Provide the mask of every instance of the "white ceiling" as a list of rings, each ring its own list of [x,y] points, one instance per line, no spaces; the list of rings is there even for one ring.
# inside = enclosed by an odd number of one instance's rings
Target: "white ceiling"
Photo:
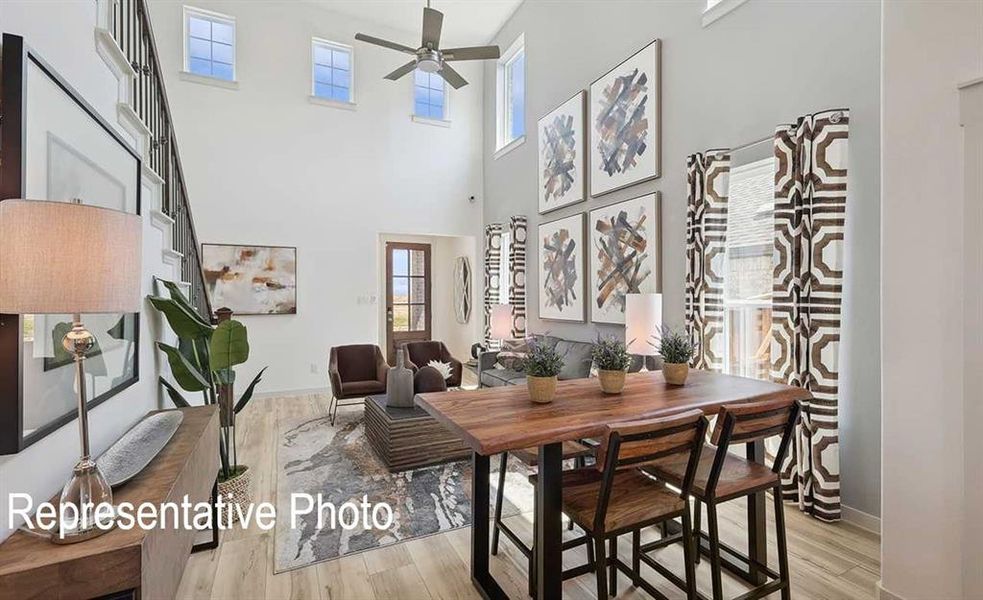
[[[484,45],[489,42],[524,0],[431,0],[431,7],[444,13],[441,47]],[[413,47],[419,46],[422,23],[422,15],[426,0],[313,0],[318,4],[330,10],[369,22],[379,23],[383,27],[407,32],[407,38],[391,40]],[[362,32],[373,36],[371,29]],[[374,34],[381,38],[385,35]]]

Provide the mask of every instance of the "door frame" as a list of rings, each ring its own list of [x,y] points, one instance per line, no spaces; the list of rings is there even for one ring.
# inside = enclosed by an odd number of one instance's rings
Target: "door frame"
[[[395,364],[395,354],[396,344],[401,343],[401,336],[396,334],[413,334],[405,338],[432,340],[432,245],[428,243],[422,243],[391,241],[385,241],[385,273],[386,285],[385,308],[386,351],[387,361],[391,364]],[[397,249],[419,250],[424,252],[424,278],[426,282],[425,297],[425,317],[424,330],[420,331],[394,332],[392,327],[393,319],[393,278],[392,251]],[[411,285],[406,292],[410,293]]]

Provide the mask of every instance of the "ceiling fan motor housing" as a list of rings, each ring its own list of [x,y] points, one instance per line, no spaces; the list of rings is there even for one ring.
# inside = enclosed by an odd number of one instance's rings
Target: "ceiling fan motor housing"
[[[418,52],[417,59],[417,68],[424,72],[431,73],[438,72],[441,68],[441,56],[439,51],[421,48]]]

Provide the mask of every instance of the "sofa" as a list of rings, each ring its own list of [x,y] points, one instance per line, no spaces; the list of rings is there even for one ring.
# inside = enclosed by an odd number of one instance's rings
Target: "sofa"
[[[564,361],[563,368],[558,376],[559,380],[576,379],[590,377],[592,370],[592,343],[568,340],[554,336],[534,334],[530,337],[538,343],[546,344],[555,348]],[[498,351],[486,351],[479,354],[478,361],[478,373],[479,387],[494,387],[525,384],[526,376],[524,372],[495,366],[498,360]],[[638,372],[644,364],[651,370],[661,369],[661,361],[653,357],[633,356],[628,372]]]

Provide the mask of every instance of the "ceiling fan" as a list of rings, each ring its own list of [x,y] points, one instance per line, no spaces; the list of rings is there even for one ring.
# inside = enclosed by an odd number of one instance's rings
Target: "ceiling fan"
[[[467,81],[447,63],[453,61],[495,59],[500,58],[500,50],[498,46],[488,46],[441,49],[439,45],[443,18],[443,13],[429,7],[429,1],[424,9],[421,45],[416,49],[394,42],[359,33],[355,35],[354,39],[414,55],[414,59],[385,76],[385,79],[396,80],[416,69],[429,73],[437,73],[448,83],[456,89],[467,85]]]

